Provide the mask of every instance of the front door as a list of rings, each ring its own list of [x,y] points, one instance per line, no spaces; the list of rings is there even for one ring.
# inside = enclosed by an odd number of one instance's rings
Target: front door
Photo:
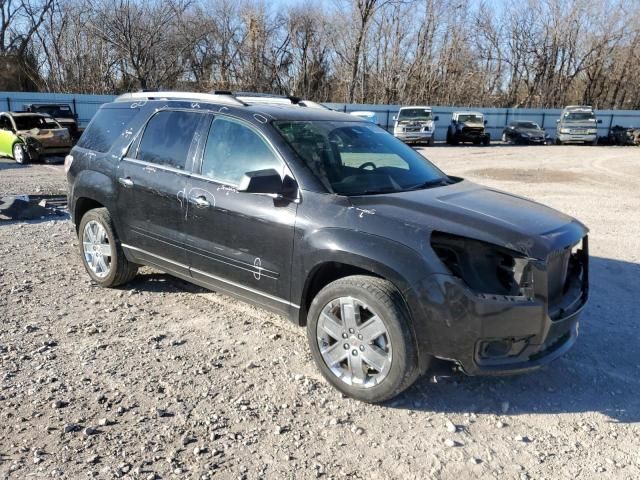
[[[195,148],[193,140],[199,124],[206,116],[198,112],[175,110],[163,110],[154,114],[147,123],[141,137],[134,142],[118,166],[118,214],[125,227],[121,233],[122,241],[134,256],[141,260],[161,267],[166,266],[188,277],[187,259],[183,243],[184,236],[182,232],[186,212],[183,195],[187,183],[190,153]]]
[[[297,204],[292,201],[281,201],[270,196],[238,192],[236,188],[245,172],[273,168],[284,175],[287,170],[279,156],[262,135],[250,125],[229,117],[217,116],[212,122],[204,148],[201,166],[195,168],[187,189],[188,206],[185,227],[185,233],[192,276],[216,289],[226,290],[282,312],[289,312],[291,260]]]

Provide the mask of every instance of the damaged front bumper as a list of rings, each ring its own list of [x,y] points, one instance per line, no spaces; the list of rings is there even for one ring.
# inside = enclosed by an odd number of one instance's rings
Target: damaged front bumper
[[[533,289],[530,295],[514,296],[475,293],[460,279],[452,275],[436,274],[431,276],[420,286],[419,293],[427,322],[429,352],[436,357],[452,361],[458,365],[464,373],[471,375],[496,375],[520,373],[536,369],[563,355],[574,344],[578,334],[578,319],[586,304],[588,296],[588,241],[585,235],[579,249],[569,246],[552,253],[545,261],[537,261],[532,265]]]

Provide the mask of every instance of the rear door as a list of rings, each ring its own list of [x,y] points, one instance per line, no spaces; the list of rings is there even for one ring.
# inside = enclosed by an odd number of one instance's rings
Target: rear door
[[[212,123],[205,141],[202,164],[196,167],[185,192],[188,203],[185,227],[186,242],[192,276],[216,289],[222,289],[285,313],[289,313],[290,277],[294,228],[297,205],[295,201],[279,200],[267,195],[238,192],[236,188],[245,172],[273,168],[283,176],[289,172],[275,149],[261,133],[249,124],[230,117],[217,116]]]
[[[194,111],[176,110],[162,110],[152,114],[139,138],[133,144],[118,166],[118,214],[125,226],[124,239],[128,248],[133,250],[135,256],[149,263],[160,266],[167,266],[181,274],[188,275],[187,260],[183,243],[184,239],[183,230],[185,218],[184,192],[189,173],[191,153],[196,149],[194,139],[200,123],[207,116]]]

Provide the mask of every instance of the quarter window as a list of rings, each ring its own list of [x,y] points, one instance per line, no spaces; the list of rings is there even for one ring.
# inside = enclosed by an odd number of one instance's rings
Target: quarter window
[[[102,107],[95,115],[82,135],[77,145],[80,147],[103,153],[108,151],[116,140],[121,134],[135,115],[139,112],[139,108],[107,107]]]
[[[196,113],[180,111],[163,111],[154,115],[147,124],[139,146],[136,158],[140,160],[181,170],[185,168],[191,143],[201,117]]]
[[[220,182],[236,185],[240,183],[243,176],[246,172],[267,169],[276,169],[282,176],[283,166],[266,142],[252,129],[234,120],[222,118],[216,118],[212,123],[206,145],[201,170],[202,175]]]

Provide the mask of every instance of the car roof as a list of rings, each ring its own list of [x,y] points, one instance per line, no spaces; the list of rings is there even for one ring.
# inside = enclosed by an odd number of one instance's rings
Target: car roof
[[[168,106],[174,102],[189,105],[193,108],[203,108],[214,109],[246,118],[252,118],[262,122],[269,120],[291,120],[364,121],[358,117],[324,108],[307,107],[298,103],[302,100],[295,97],[247,92],[238,92],[216,91],[212,93],[169,91],[151,91],[149,92],[136,92],[123,94],[116,98],[112,104],[125,103],[141,106],[148,102],[159,103]],[[183,104],[178,106],[184,108]]]
[[[453,115],[483,115],[483,113],[476,111],[456,111],[458,112],[453,112]]]
[[[406,109],[425,109],[432,110],[432,107],[430,106],[418,105],[414,105],[410,106],[403,106],[399,109],[401,110]]]
[[[40,113],[24,112],[2,112],[2,114],[5,114],[14,117],[23,117],[34,116],[43,117],[41,118],[49,117],[49,115],[45,115]]]

